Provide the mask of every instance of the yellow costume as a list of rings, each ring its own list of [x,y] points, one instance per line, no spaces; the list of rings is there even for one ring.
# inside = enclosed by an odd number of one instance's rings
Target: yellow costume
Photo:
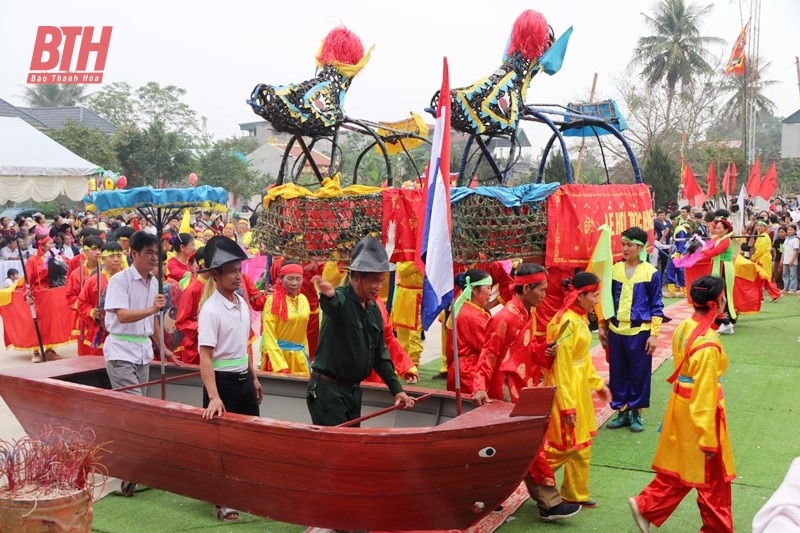
[[[771,280],[773,267],[772,265],[773,259],[771,251],[772,247],[772,241],[767,233],[762,233],[755,239],[754,248],[750,259],[764,270],[763,275],[766,280]]]
[[[653,462],[653,468],[658,472],[674,475],[690,486],[702,486],[707,483],[706,460],[705,452],[715,452],[721,454],[725,480],[729,481],[735,478],[733,458],[726,419],[725,401],[719,379],[727,369],[728,360],[716,331],[710,329],[703,335],[697,338],[692,345],[693,352],[687,362],[684,357],[686,341],[699,322],[694,318],[688,318],[673,333],[673,345],[674,363],[677,375],[667,408],[657,450]]]
[[[306,330],[310,314],[310,306],[306,297],[301,294],[294,298],[286,296],[288,312],[288,321],[282,321],[272,311],[273,294],[267,297],[262,316],[262,325],[261,370],[267,369],[267,359],[273,372],[280,372],[309,376],[309,367],[308,344]]]
[[[413,361],[415,365],[420,366],[420,358],[424,348],[421,336],[422,332],[421,317],[421,305],[423,281],[423,274],[418,270],[412,261],[398,263],[396,274],[398,278],[398,284],[395,290],[394,301],[392,307],[391,317],[395,327],[398,340]]]
[[[601,391],[605,383],[594,368],[589,352],[589,346],[592,339],[587,316],[567,308],[559,321],[557,314],[549,324],[547,330],[547,342],[557,342],[557,354],[551,368],[545,376],[544,385],[557,387],[555,400],[547,430],[545,453],[550,467],[555,470],[564,465],[564,476],[560,493],[564,499],[572,501],[586,501],[590,499],[589,486],[589,472],[592,439],[597,433],[597,428],[591,391]],[[571,427],[563,423],[562,416],[575,414],[575,425]],[[569,322],[567,328],[561,333],[562,324]]]

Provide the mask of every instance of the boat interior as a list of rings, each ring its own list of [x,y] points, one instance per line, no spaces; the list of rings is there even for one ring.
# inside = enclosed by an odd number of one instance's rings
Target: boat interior
[[[453,393],[406,386],[406,393],[420,399],[413,410],[393,410],[362,422],[361,427],[423,427],[439,425],[457,416],[457,402]],[[307,378],[258,372],[263,391],[263,399],[261,403],[261,417],[311,424],[306,404]],[[198,407],[202,406],[202,383],[198,366],[188,365],[179,367],[168,365],[164,367],[165,400]],[[385,409],[393,404],[393,397],[383,385],[364,383],[362,387],[362,417]],[[54,377],[60,380],[98,388],[112,389],[104,366],[92,370]],[[147,396],[156,399],[162,399],[161,366],[152,365]],[[462,400],[462,412],[471,411],[475,405],[467,398]]]

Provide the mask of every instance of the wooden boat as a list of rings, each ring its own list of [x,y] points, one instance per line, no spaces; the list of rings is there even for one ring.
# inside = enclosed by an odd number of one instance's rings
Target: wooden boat
[[[322,427],[310,424],[305,407],[305,380],[266,375],[260,376],[265,392],[261,417],[229,414],[209,422],[201,418],[201,382],[196,368],[168,366],[167,400],[110,391],[102,357],[81,357],[3,370],[0,374],[0,394],[29,435],[48,425],[91,428],[110,453],[103,460],[112,476],[284,522],[338,529],[394,530],[459,529],[468,527],[505,500],[520,483],[542,441],[555,392],[549,388],[526,389],[518,405],[495,401],[456,416],[453,394],[410,387],[409,393],[431,392],[433,397],[417,404],[413,411],[393,411],[379,420],[394,427],[377,427],[378,419],[369,420],[368,427]],[[364,385],[364,412],[387,406],[392,398],[383,387]],[[158,387],[150,386],[150,394],[159,394]],[[156,380],[159,369],[152,367]]]

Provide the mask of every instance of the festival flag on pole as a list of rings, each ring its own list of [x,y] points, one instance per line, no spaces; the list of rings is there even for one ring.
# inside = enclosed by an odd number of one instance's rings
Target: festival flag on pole
[[[777,192],[778,186],[776,164],[773,162],[766,173],[763,180],[760,185],[757,195],[765,200],[769,200]]]
[[[689,163],[687,162],[684,167],[683,179],[682,180],[684,184],[684,194],[689,202],[690,205],[695,207],[700,206],[705,202],[706,197],[699,185]]]
[[[745,212],[746,187],[743,185],[740,191],[739,195],[737,199],[737,205],[739,209],[739,228],[744,228]]]
[[[603,224],[598,229],[600,234],[586,270],[595,274],[600,278],[601,284],[601,291],[599,304],[603,319],[607,319],[614,316],[614,309],[612,291],[611,292],[612,281],[613,255],[611,241],[611,232],[608,224]]]
[[[712,160],[708,169],[707,178],[707,197],[712,198],[717,195],[716,176],[715,164]]]
[[[423,328],[427,330],[436,318],[452,302],[454,290],[453,261],[452,257],[449,164],[450,160],[450,128],[451,118],[448,62],[444,57],[443,66],[443,78],[438,100],[435,128],[426,183],[423,193],[423,203],[425,210],[421,236],[419,261],[424,265],[423,289],[421,311]]]
[[[757,196],[760,188],[761,182],[761,171],[760,158],[756,157],[755,162],[751,170],[746,186],[745,186],[748,197],[753,197]]]
[[[735,193],[737,186],[737,180],[738,170],[735,161],[731,163],[730,186],[730,190]]]
[[[749,27],[750,21],[749,19],[748,21],[742,29],[735,43],[727,65],[724,71],[724,76],[729,76],[733,75],[738,76],[742,76],[745,70],[746,52],[745,53],[747,33]]]
[[[726,198],[730,196],[731,186],[730,187],[731,167],[731,163],[729,162],[726,168],[723,179],[722,184],[722,189],[725,194]],[[735,184],[734,187],[735,189]]]

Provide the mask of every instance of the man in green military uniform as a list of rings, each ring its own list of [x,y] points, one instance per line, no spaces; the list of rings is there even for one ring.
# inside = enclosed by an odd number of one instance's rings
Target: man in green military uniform
[[[320,307],[324,314],[316,353],[307,390],[307,403],[314,425],[334,426],[360,417],[362,394],[359,383],[369,376],[373,368],[386,384],[398,405],[405,409],[413,408],[414,400],[405,393],[392,364],[383,336],[383,320],[376,301],[390,266],[387,254],[380,240],[365,236],[354,248],[350,261],[350,284],[336,288],[316,275],[314,281],[320,293]]]

